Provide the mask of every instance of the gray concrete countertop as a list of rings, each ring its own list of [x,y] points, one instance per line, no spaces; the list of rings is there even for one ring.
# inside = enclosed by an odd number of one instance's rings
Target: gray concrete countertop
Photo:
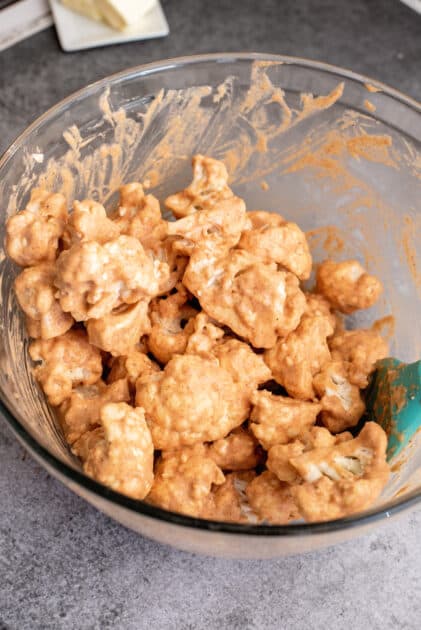
[[[421,512],[410,514],[371,535],[337,547],[315,553],[266,562],[243,562],[197,557],[150,542],[111,521],[64,488],[27,456],[11,435],[4,422],[0,422],[0,628],[18,630],[55,629],[206,629],[272,629],[409,629],[421,627],[421,546],[420,542]],[[304,0],[289,3],[276,0],[241,0],[201,2],[197,0],[165,0],[164,5],[171,29],[169,38],[71,54],[62,53],[52,28],[0,54],[0,151],[39,114],[60,99],[89,82],[129,66],[178,55],[219,51],[260,51],[308,57],[347,67],[378,79],[421,100],[421,17],[396,0]]]

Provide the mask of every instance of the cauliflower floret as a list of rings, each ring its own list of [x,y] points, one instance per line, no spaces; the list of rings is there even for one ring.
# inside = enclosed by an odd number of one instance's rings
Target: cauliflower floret
[[[213,256],[205,252],[198,252],[192,255],[182,281],[198,299],[203,309],[220,323],[228,326],[238,335],[245,338],[254,346],[260,348],[270,348],[274,346],[278,336],[287,334],[296,328],[298,324],[305,307],[305,298],[294,275],[288,272],[277,271],[276,264],[265,264],[246,252],[239,250],[234,250],[223,256]]]
[[[280,217],[277,225],[272,218],[274,214],[259,211],[255,213],[249,212],[247,216],[247,225],[241,236],[238,247],[249,252],[266,263],[274,262],[284,267],[296,275],[299,279],[304,280],[310,276],[312,265],[312,259],[306,237],[297,224],[286,221]]]
[[[196,354],[208,357],[218,343],[224,337],[224,331],[216,325],[214,321],[206,313],[202,311],[194,317],[190,319],[184,331],[188,336],[185,354]]]
[[[296,438],[300,434],[311,427],[316,421],[318,415],[321,410],[321,405],[317,403],[301,401],[283,396],[274,395],[268,391],[255,391],[252,397],[253,408],[250,418],[250,428],[252,432],[266,450],[277,444],[284,444]]]
[[[251,508],[256,514],[260,520],[273,524],[285,524],[293,520],[300,518],[300,514],[292,496],[290,486],[282,482],[271,471],[265,471],[249,483],[246,489],[246,494]]]
[[[236,339],[229,339],[215,346],[213,350],[213,354],[218,360],[220,365],[230,373],[234,381],[240,384],[250,393],[263,383],[271,379],[271,372],[265,363],[262,355],[258,355],[251,349],[249,345]]]
[[[73,326],[74,320],[68,313],[64,313],[59,303],[55,297],[56,290],[54,286],[55,269],[49,264],[43,264],[27,268],[15,279],[15,293],[20,306],[27,317],[27,325],[30,336],[37,338],[48,339],[62,335]]]
[[[146,250],[157,240],[161,240],[166,234],[166,223],[162,218],[159,201],[151,194],[145,195],[142,184],[133,182],[120,187],[120,197],[119,206],[111,218],[121,233],[138,239]]]
[[[144,408],[156,449],[171,450],[201,442],[217,440],[224,437],[247,418],[248,406],[238,385],[234,383],[229,373],[218,365],[217,361],[194,355],[175,355],[167,364],[164,371],[138,380],[137,385],[136,404]]]
[[[390,472],[386,459],[387,437],[384,431],[377,423],[369,422],[364,425],[358,437],[338,444],[331,448],[317,448],[290,459],[290,464],[295,468],[303,483],[295,486],[291,490],[302,514],[309,521],[322,521],[336,519],[366,509],[377,499],[388,480]]]
[[[326,260],[318,267],[316,275],[316,285],[317,291],[325,296],[335,308],[344,313],[351,313],[358,309],[365,309],[371,307],[378,299],[383,289],[381,282],[374,276],[368,274],[362,266],[357,260],[350,260],[337,263],[330,260]]]
[[[334,313],[331,305],[325,297],[316,293],[305,293],[306,301],[306,306],[304,314],[309,317],[323,316],[328,318],[333,328],[338,331],[343,329],[343,324],[340,314]]]
[[[245,219],[245,203],[234,196],[233,200],[227,200],[213,208],[201,210],[193,214],[168,224],[168,234],[177,238],[174,243],[174,248],[182,254],[189,255],[196,249],[208,250],[222,247],[228,249],[236,245],[240,238]]]
[[[126,236],[121,236],[102,245],[93,241],[74,244],[69,250],[62,252],[57,261],[57,273],[55,283],[59,290],[60,304],[65,312],[70,312],[78,322],[93,318],[97,319],[103,317],[122,304],[131,304],[156,295],[158,290],[158,283],[152,262],[137,239]]]
[[[115,356],[127,355],[132,347],[133,348],[142,336],[149,333],[151,329],[151,325],[148,315],[149,302],[144,299],[135,304],[121,306],[99,319],[89,319],[86,323],[86,327],[90,343]]]
[[[152,325],[147,341],[148,347],[150,351],[162,364],[167,364],[174,354],[182,354],[185,352],[189,336],[186,326],[187,322],[197,314],[196,310],[187,304],[189,297],[187,292],[182,285],[179,285],[177,292],[167,297],[155,300],[151,305],[150,312],[150,317]]]
[[[195,213],[200,210],[205,210],[219,205],[227,200],[231,201],[239,198],[234,197],[233,193],[227,184],[228,178],[228,174],[225,165],[220,161],[199,154],[194,156],[192,160],[193,172],[193,179],[191,183],[187,188],[180,192],[167,197],[165,204],[168,209],[171,210],[176,218],[184,217]]]
[[[264,357],[267,364],[272,371],[274,379],[285,388],[290,396],[304,400],[314,398],[313,378],[331,358],[327,339],[334,331],[329,317],[321,316],[312,317],[304,316],[296,330],[290,333],[286,339],[279,339],[273,348],[265,352]]]
[[[198,449],[190,448],[172,452],[163,453],[156,467],[154,484],[146,500],[164,509],[186,514],[200,518],[208,505],[213,485],[221,485],[225,479],[223,473],[213,460],[205,455],[200,444]]]
[[[245,471],[231,473],[225,476],[225,482],[221,485],[214,487],[209,498],[208,504],[202,513],[202,518],[220,521],[242,523],[258,523],[258,517],[250,507],[246,494],[247,485],[254,479],[256,475],[254,471],[249,470]]]
[[[87,450],[87,455],[83,465],[85,473],[113,490],[135,499],[143,499],[151,489],[153,481],[153,459],[154,451],[150,432],[144,418],[143,409],[131,407],[124,403],[107,403],[100,409],[100,418],[101,428],[96,430],[94,442]],[[79,454],[84,453],[80,444],[77,450]]]
[[[138,344],[132,348],[126,356],[113,357],[110,361],[109,366],[111,368],[107,378],[107,382],[111,383],[121,379],[127,379],[131,388],[133,388],[138,378],[156,372],[160,371],[159,366],[148,357],[141,347]]]
[[[49,193],[39,187],[32,190],[30,200],[24,210],[9,218],[6,224],[6,237],[5,244],[8,255],[19,265],[24,267],[37,265],[41,263],[55,261],[59,246],[59,240],[63,234],[68,214],[65,197],[61,194]]]
[[[261,452],[255,439],[251,434],[241,427],[239,427],[232,432],[225,438],[215,441],[209,446],[207,454],[222,470],[236,471],[243,470],[248,470],[256,467],[261,460]]]
[[[313,386],[320,400],[322,408],[321,419],[324,425],[333,433],[337,433],[356,425],[365,411],[365,405],[361,397],[360,391],[358,387],[350,383],[347,377],[347,372],[345,364],[339,361],[326,364],[321,372],[313,378]]]
[[[99,426],[100,422],[100,411],[103,405],[108,402],[129,402],[130,396],[127,379],[121,379],[107,386],[103,381],[99,381],[91,386],[79,387],[72,391],[71,396],[62,403],[60,407],[60,418],[62,427],[66,441],[71,445],[75,442],[85,433]]]
[[[328,429],[316,426],[314,426],[299,435],[297,440],[284,444],[276,444],[268,450],[268,456],[266,464],[268,469],[272,472],[282,481],[292,484],[298,483],[300,480],[298,473],[291,463],[291,459],[299,456],[303,453],[316,448],[323,448],[327,449],[331,448],[337,443],[352,439],[352,435],[349,433],[340,434],[336,436],[332,435]]]
[[[69,218],[66,230],[68,245],[80,242],[93,241],[103,244],[108,241],[116,239],[120,234],[118,226],[111,220],[107,216],[105,209],[100,203],[88,199],[81,202],[75,200],[73,206],[73,211]]]
[[[359,329],[361,330],[344,331],[336,334],[331,338],[329,343],[333,361],[343,361],[347,369],[347,376],[350,383],[361,388],[367,387],[369,382],[369,377],[374,370],[377,361],[388,356],[389,349],[387,343],[375,330],[369,329]]]
[[[58,405],[71,395],[72,388],[84,385],[92,385],[100,379],[102,372],[102,364],[100,351],[90,344],[85,333],[80,330],[70,330],[62,336],[47,340],[36,340],[29,346],[29,354],[34,361],[42,361],[41,365],[35,367],[34,372],[36,378],[40,383],[51,405]]]

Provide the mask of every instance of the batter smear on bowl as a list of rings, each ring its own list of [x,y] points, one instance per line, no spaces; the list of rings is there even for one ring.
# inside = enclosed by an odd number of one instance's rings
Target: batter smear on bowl
[[[310,277],[313,262],[305,234],[295,222],[276,214],[250,208],[230,189],[224,163],[198,154],[193,159],[193,179],[189,187],[166,198],[165,204],[176,220],[164,221],[158,200],[135,182],[121,187],[118,208],[108,217],[103,206],[92,200],[75,201],[70,213],[63,195],[35,189],[26,208],[8,220],[6,244],[9,256],[24,269],[15,281],[16,296],[26,318],[35,376],[60,419],[63,433],[73,453],[79,457],[86,474],[124,495],[192,516],[222,521],[283,524],[297,520],[326,521],[364,510],[377,500],[389,477],[386,434],[379,425],[368,421],[358,430],[365,411],[363,391],[378,360],[388,356],[388,345],[375,329],[346,330],[342,315],[372,306],[382,293],[382,284],[356,260],[324,261],[317,267],[315,291],[309,292],[301,284]]]

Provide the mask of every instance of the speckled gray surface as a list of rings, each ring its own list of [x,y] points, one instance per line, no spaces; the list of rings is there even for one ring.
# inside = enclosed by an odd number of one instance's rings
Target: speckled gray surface
[[[62,487],[29,458],[13,439],[4,422],[0,423],[0,627],[16,630],[55,629],[179,629],[284,629],[419,629],[421,622],[421,512],[410,514],[371,535],[338,547],[302,556],[264,562],[242,562],[196,557],[150,542],[109,520]],[[353,69],[379,79],[415,97],[421,99],[421,18],[396,0],[303,0],[296,2],[242,0],[230,1],[173,0],[164,2],[172,33],[167,39],[71,54],[61,53],[52,28],[0,54],[0,152],[35,117],[64,96],[91,81],[129,66],[171,56],[222,50],[248,50],[274,52],[314,58]]]

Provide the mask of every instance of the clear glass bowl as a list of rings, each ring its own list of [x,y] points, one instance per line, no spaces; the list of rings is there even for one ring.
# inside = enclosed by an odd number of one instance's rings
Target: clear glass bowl
[[[251,54],[227,54],[180,58],[131,69],[98,82],[69,97],[34,122],[5,153],[0,163],[1,233],[8,216],[25,206],[31,187],[40,183],[65,192],[69,200],[93,196],[112,206],[115,192],[121,182],[149,179],[154,193],[161,198],[189,182],[191,155],[198,151],[225,159],[230,169],[233,189],[247,200],[248,207],[277,211],[313,231],[310,238],[316,261],[328,253],[340,258],[352,256],[361,259],[385,282],[385,296],[377,307],[349,321],[357,326],[391,313],[396,317],[392,353],[406,361],[421,357],[421,250],[420,175],[421,105],[394,90],[374,82],[356,74],[316,62],[275,56]],[[49,472],[82,497],[123,524],[151,538],[191,551],[245,558],[270,557],[306,551],[351,538],[421,502],[421,451],[414,443],[395,466],[392,478],[379,502],[369,511],[332,522],[283,526],[237,525],[196,519],[168,512],[120,495],[87,478],[65,444],[53,414],[33,378],[27,352],[28,341],[12,289],[18,269],[0,253],[0,355],[1,359],[0,382],[1,412],[20,441]],[[291,109],[301,110],[300,93],[327,94],[344,80],[344,94],[327,110],[320,101],[310,117],[287,111],[280,86]],[[377,148],[346,143],[350,138],[367,134],[382,137]],[[295,121],[285,129],[284,125],[290,114]]]

